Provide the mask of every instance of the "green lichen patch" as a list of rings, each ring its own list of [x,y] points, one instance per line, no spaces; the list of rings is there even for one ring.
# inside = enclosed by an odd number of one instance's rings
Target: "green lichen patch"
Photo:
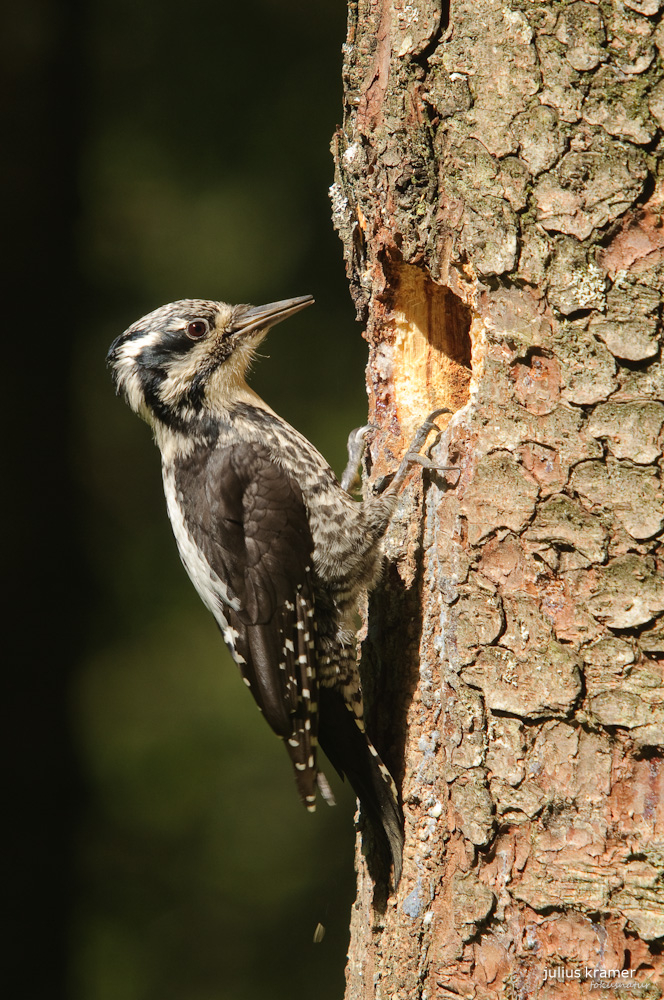
[[[482,650],[472,666],[464,668],[462,675],[465,682],[482,690],[487,708],[493,711],[502,711],[525,718],[539,718],[549,715],[565,715],[571,710],[581,691],[581,684],[576,655],[568,647],[552,640],[542,649],[533,649],[522,659],[503,647],[489,647]]]
[[[573,471],[570,482],[570,488],[582,496],[595,512],[604,512],[609,516],[615,516],[630,535],[636,539],[650,538],[659,532],[664,525],[664,498],[658,470],[648,467],[638,467],[629,462],[620,462],[609,458],[606,463],[594,461],[580,463]]]
[[[664,422],[664,405],[653,401],[620,403],[606,402],[596,406],[589,420],[588,427],[589,433],[598,439],[603,440],[614,457],[622,459],[628,459],[637,464],[649,464],[657,460],[661,453],[659,438]]]
[[[649,145],[658,128],[649,116],[646,98],[650,81],[640,76],[631,76],[626,79],[624,73],[610,66],[604,66],[594,75],[591,86],[583,106],[583,116],[585,121],[592,125],[600,126],[611,135],[641,145]]]
[[[567,234],[582,240],[589,238],[595,230],[601,229],[621,216],[641,193],[648,172],[643,154],[635,147],[603,140],[597,137],[592,148],[585,151],[571,151],[564,156],[556,168],[541,176],[534,190],[537,212],[537,221],[547,230]]]
[[[531,526],[525,534],[525,538],[543,548],[569,548],[575,550],[577,557],[574,563],[574,569],[603,561],[606,555],[608,543],[608,532],[597,517],[592,515],[578,503],[563,495],[559,495],[550,498],[538,507],[535,518]]]
[[[654,559],[646,558],[631,553],[613,560],[606,566],[595,570],[596,577],[593,596],[588,600],[588,608],[594,617],[611,628],[626,629],[647,623],[664,610],[664,581],[657,571]]]
[[[532,516],[539,492],[538,487],[509,452],[500,451],[483,458],[479,464],[472,482],[465,491],[460,504],[468,520],[468,533],[471,544],[476,544],[499,527],[516,530],[524,526]]]
[[[557,22],[555,36],[566,48],[565,54],[569,63],[577,72],[591,71],[607,58],[605,47],[606,31],[601,11],[597,5],[583,2],[575,2],[566,7]]]

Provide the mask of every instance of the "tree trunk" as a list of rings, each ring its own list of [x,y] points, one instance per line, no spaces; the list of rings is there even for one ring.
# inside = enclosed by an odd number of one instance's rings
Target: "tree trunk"
[[[664,744],[664,583],[661,576],[663,504],[659,475],[664,388],[657,333],[664,262],[660,129],[664,124],[663,27],[656,28],[659,0],[558,4],[459,0],[448,13],[434,0],[360,0],[351,3],[344,67],[345,118],[335,140],[334,218],[343,242],[351,289],[371,347],[367,382],[374,433],[366,463],[371,478],[393,470],[416,426],[437,406],[455,411],[430,454],[456,473],[414,470],[387,543],[390,562],[380,588],[371,597],[362,657],[370,722],[384,756],[401,782],[405,816],[404,874],[397,894],[387,898],[367,847],[357,853],[359,878],[347,972],[347,998],[549,997],[566,975],[565,1000],[587,995],[594,984],[662,982],[664,811],[662,748]]]

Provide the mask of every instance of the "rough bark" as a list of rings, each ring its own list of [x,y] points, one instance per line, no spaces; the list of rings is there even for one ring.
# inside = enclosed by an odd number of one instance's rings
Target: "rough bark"
[[[343,242],[351,289],[371,347],[367,382],[374,433],[366,465],[371,478],[393,469],[417,423],[436,406],[455,411],[431,454],[458,473],[414,473],[389,539],[390,568],[371,602],[362,659],[372,723],[382,750],[402,783],[406,837],[403,880],[391,897],[370,876],[371,848],[358,849],[358,897],[353,911],[346,998],[549,996],[561,987],[544,973],[596,970],[626,970],[655,997],[663,984],[664,724],[664,582],[661,572],[664,507],[661,484],[664,378],[659,333],[664,250],[661,131],[664,124],[663,25],[658,25],[659,0],[605,3],[460,0],[447,13],[436,0],[360,0],[351,3],[344,66],[345,121],[335,137],[334,220]],[[566,983],[565,1000],[588,994],[593,984],[579,977]]]

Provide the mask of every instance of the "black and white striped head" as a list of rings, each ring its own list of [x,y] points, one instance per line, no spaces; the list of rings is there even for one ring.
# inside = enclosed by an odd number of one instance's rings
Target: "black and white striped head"
[[[151,424],[157,420],[170,426],[181,426],[206,410],[212,412],[222,410],[232,401],[234,392],[243,385],[246,372],[255,351],[270,327],[312,303],[312,296],[301,296],[257,307],[196,299],[179,300],[156,309],[133,324],[113,342],[107,356],[117,390],[124,395],[131,408]]]

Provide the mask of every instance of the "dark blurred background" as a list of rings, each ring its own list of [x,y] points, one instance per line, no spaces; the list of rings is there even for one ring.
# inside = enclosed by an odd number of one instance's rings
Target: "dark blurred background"
[[[247,1000],[341,997],[353,881],[353,796],[334,780],[339,807],[307,815],[299,803],[286,754],[260,717],[179,562],[165,513],[158,456],[148,429],[115,397],[104,361],[109,342],[138,316],[169,300],[198,296],[256,303],[312,292],[318,305],[273,331],[252,383],[271,405],[313,440],[339,471],[344,465],[346,432],[365,418],[364,347],[352,308],[327,196],[333,173],[329,142],[341,115],[341,58],[346,12],[341,0],[260,0],[248,4],[163,0],[23,0],[2,33],[3,351],[4,556],[5,772],[14,799],[5,823],[12,835],[5,876],[11,927],[5,939],[12,998],[86,1000]],[[318,921],[328,930],[322,944],[312,944]]]

